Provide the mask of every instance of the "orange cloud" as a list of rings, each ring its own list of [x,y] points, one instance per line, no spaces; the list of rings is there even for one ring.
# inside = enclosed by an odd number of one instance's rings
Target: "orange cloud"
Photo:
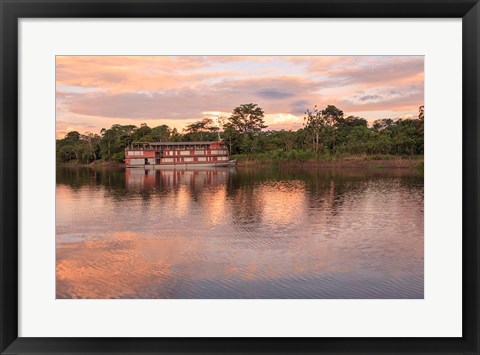
[[[234,107],[246,102],[255,102],[265,110],[267,124],[276,127],[297,128],[307,108],[334,104],[349,114],[353,112],[371,121],[380,110],[389,116],[416,115],[419,106],[423,105],[424,60],[422,56],[93,56],[60,56],[56,58],[57,90],[57,138],[70,129],[97,131],[114,123],[138,124],[152,122],[171,125],[180,130],[185,123],[204,117],[204,112],[231,112]]]

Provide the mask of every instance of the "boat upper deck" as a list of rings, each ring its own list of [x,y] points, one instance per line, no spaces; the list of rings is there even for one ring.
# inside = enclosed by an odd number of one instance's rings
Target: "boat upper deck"
[[[225,148],[224,142],[213,141],[215,142],[132,142],[130,146],[125,150],[154,150],[158,151],[167,150],[181,150],[204,149],[221,149]]]

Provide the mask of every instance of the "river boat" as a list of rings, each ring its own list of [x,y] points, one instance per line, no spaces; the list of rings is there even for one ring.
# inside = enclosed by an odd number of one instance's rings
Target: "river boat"
[[[125,149],[125,163],[127,168],[147,168],[151,169],[172,168],[186,168],[234,166],[237,161],[229,159],[229,154],[224,142],[218,141],[213,142],[135,142]]]

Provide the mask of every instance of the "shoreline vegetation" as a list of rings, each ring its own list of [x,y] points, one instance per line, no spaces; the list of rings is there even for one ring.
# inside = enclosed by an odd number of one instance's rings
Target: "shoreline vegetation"
[[[238,166],[272,165],[277,166],[332,168],[369,168],[374,169],[391,168],[423,170],[424,128],[423,106],[419,107],[418,118],[400,119],[383,118],[376,120],[369,125],[365,119],[353,116],[345,116],[343,111],[332,105],[322,109],[315,108],[305,111],[303,127],[297,130],[268,130],[264,120],[264,112],[257,104],[249,103],[234,108],[230,117],[205,118],[186,126],[182,131],[163,125],[151,128],[144,123],[139,126],[114,124],[110,129],[103,128],[99,135],[88,132],[81,134],[76,131],[68,132],[64,138],[56,140],[56,158],[58,166],[119,167],[124,167],[125,149],[133,142],[163,142],[224,141],[232,159],[236,159]]]
[[[423,156],[408,157],[388,156],[379,156],[352,156],[325,158],[301,160],[295,159],[288,159],[270,158],[262,156],[255,156],[251,157],[243,156],[233,156],[232,158],[237,160],[237,165],[242,166],[248,166],[267,165],[291,167],[314,168],[365,168],[380,169],[384,168],[407,169],[423,169]]]
[[[333,169],[337,168],[344,169],[410,169],[423,170],[424,161],[422,156],[408,157],[386,156],[352,156],[323,159],[317,159],[303,160],[270,158],[263,156],[248,156],[236,155],[231,157],[237,160],[237,167],[244,167],[266,166],[281,167],[318,168]],[[74,161],[66,163],[59,163],[58,167],[68,167],[77,168],[81,167],[96,168],[125,168],[125,164],[121,162],[111,161],[96,161],[89,163],[81,163]]]

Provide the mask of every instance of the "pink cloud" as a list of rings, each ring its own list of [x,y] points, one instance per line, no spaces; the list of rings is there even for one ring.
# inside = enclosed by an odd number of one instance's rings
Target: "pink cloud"
[[[320,107],[330,104],[336,105],[347,113],[353,112],[368,119],[379,112],[387,112],[392,116],[415,114],[423,101],[424,62],[422,56],[310,56],[295,57],[257,56],[67,56],[57,58],[57,121],[57,131],[73,127],[89,128],[94,131],[106,126],[114,120],[137,124],[145,122],[168,122],[179,129],[180,125],[203,117],[203,112],[231,112],[234,107],[242,103],[255,102],[264,109],[271,127],[287,127],[296,128],[306,109],[316,105]],[[275,121],[272,117],[284,117],[282,122]]]

